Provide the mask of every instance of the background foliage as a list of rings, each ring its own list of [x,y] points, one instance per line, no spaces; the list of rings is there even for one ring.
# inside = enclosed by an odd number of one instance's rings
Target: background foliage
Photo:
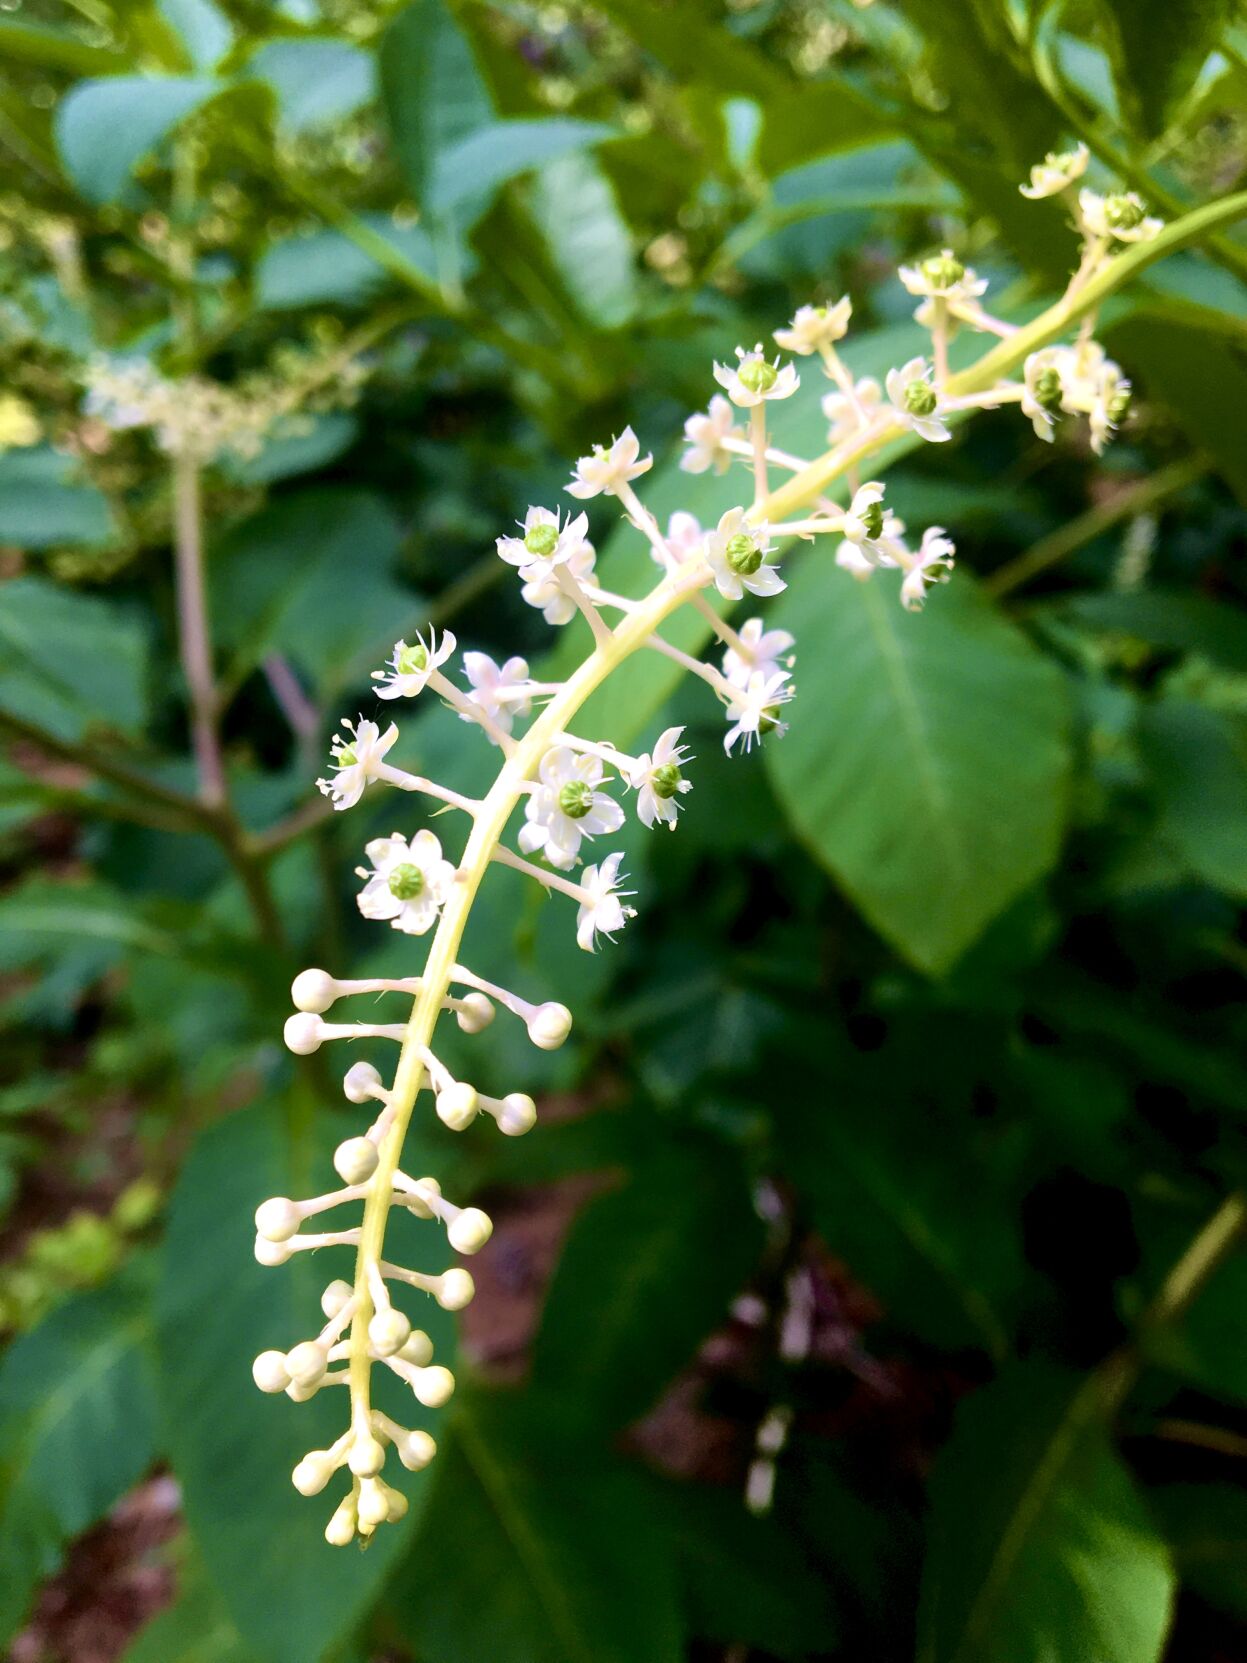
[[[253,1206],[323,1166],[347,1119],[326,1070],[296,1068],[277,1043],[293,969],[411,970],[407,955],[359,926],[347,881],[361,834],[306,806],[328,733],[398,636],[435,617],[473,645],[544,653],[544,628],[500,579],[492,538],[561,485],[571,457],[630,420],[661,458],[710,391],[709,363],[785,321],[797,302],[853,294],[857,374],[902,361],[914,336],[895,261],[950,240],[1023,317],[1063,285],[1073,245],[1057,208],[1018,198],[1029,164],[1071,136],[1168,215],[1234,188],[1247,170],[1247,41],[1230,0],[601,1],[594,7],[420,0],[25,0],[0,16],[0,136],[11,186],[0,202],[0,342],[6,383],[39,425],[0,455],[0,1196],[6,1269],[0,1304],[0,1635],[21,1659],[118,1655],[128,1642],[76,1649],[42,1584],[145,1475],[170,1470],[181,1490],[175,1597],[129,1642],[128,1663],[583,1663],[866,1657],[940,1663],[1205,1663],[1242,1655],[1247,1533],[1247,1262],[1236,1250],[1242,1215],[1247,866],[1246,243],[1234,230],[1164,262],[1110,306],[1104,330],[1142,405],[1105,461],[990,416],[890,476],[901,513],[954,530],[959,571],[919,620],[810,555],[773,613],[800,637],[800,697],[788,739],[728,771],[716,713],[657,664],[631,667],[598,701],[616,742],[683,720],[699,755],[682,833],[629,849],[645,907],[616,949],[586,963],[565,926],[500,876],[476,914],[474,964],[575,1004],[578,1039],[557,1057],[528,1054],[491,1029],[487,1071],[543,1095],[544,1125],[519,1148],[423,1125],[408,1165],[482,1197],[501,1221],[459,1342],[461,1385],[407,1519],[364,1556],[331,1551],[287,1479],[319,1411],[256,1398],[250,1356],[295,1334],[314,1297],[302,1263],[261,1273],[249,1254]],[[104,351],[255,391],[363,358],[359,395],[308,394],[303,418],[205,473],[209,581],[232,802],[221,812],[196,799],[176,630],[169,464],[145,434],[111,432],[82,411],[83,363]],[[742,1503],[756,1428],[776,1404],[792,1415],[769,1512]],[[712,513],[733,490],[667,461],[652,477],[652,505]],[[427,712],[418,729],[431,774],[469,777],[455,724]],[[779,442],[821,449],[815,377],[808,377]],[[597,522],[620,582],[647,558]]]

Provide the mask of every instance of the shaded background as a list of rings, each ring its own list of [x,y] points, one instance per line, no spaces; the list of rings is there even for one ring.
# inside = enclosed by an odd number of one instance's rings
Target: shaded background
[[[405,1159],[498,1220],[457,1338],[460,1385],[408,1518],[361,1557],[322,1544],[323,1510],[287,1484],[325,1409],[257,1395],[249,1359],[304,1332],[327,1268],[254,1266],[250,1214],[263,1196],[312,1190],[348,1127],[331,1065],[296,1067],[278,1043],[294,969],[412,973],[419,950],[361,927],[349,874],[364,836],[393,829],[392,801],[332,823],[311,800],[333,724],[369,704],[368,671],[429,618],[495,654],[549,649],[492,544],[532,502],[555,502],[573,457],[630,421],[659,459],[645,499],[713,515],[739,487],[677,472],[679,426],[713,391],[709,365],[784,323],[799,302],[854,297],[853,369],[878,375],[920,345],[895,263],[948,242],[990,279],[998,311],[1023,318],[1061,289],[1075,252],[1060,206],[1017,196],[1030,165],[1061,140],[1088,139],[1095,179],[1128,179],[1167,217],[1233,189],[1247,170],[1245,32],[1218,0],[710,4],[495,5],[23,0],[0,17],[0,136],[9,188],[0,201],[0,738],[0,1633],[14,1663],[647,1663],[919,1657],[925,1663],[1231,1663],[1247,1646],[1247,1269],[1235,1241],[1241,1217],[1247,790],[1245,242],[1233,231],[1165,262],[1107,308],[1100,333],[1137,387],[1136,413],[1102,461],[1070,422],[1049,448],[1014,414],[987,415],[888,476],[904,518],[951,528],[959,569],[920,619],[808,553],[766,616],[799,634],[799,698],[788,737],[728,765],[713,702],[653,665],[599,705],[600,730],[626,746],[682,721],[698,757],[679,835],[627,839],[642,912],[613,949],[586,960],[567,912],[495,874],[473,919],[468,962],[577,1010],[566,1050],[535,1056],[498,1022],[471,1051],[481,1085],[538,1094],[542,1125],[519,1145],[421,1123]],[[197,808],[176,629],[169,464],[149,430],[113,431],[83,397],[100,351],[230,389],[233,431],[260,410],[295,412],[203,472],[210,592],[232,812]],[[452,720],[408,711],[403,741],[434,776],[462,784],[488,766]],[[765,1511],[743,1505],[759,1428],[776,1414],[788,1430]],[[776,430],[788,449],[820,450],[819,376],[810,373]],[[653,569],[598,504],[592,526],[618,587]]]

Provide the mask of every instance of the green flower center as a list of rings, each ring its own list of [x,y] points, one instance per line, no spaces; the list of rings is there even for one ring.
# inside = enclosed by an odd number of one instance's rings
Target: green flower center
[[[884,520],[884,512],[881,502],[875,501],[865,508],[859,517],[865,529],[867,539],[873,541],[878,539],[883,532]]]
[[[589,784],[582,780],[573,780],[563,785],[558,792],[558,804],[562,813],[570,819],[578,820],[583,818],[591,811],[593,792]]]
[[[341,769],[356,765],[358,759],[352,746],[344,746],[336,753],[336,764]]]
[[[738,575],[749,576],[757,572],[762,563],[762,553],[752,537],[744,533],[737,533],[728,540],[725,551],[726,561],[731,570]]]
[[[428,664],[428,654],[423,645],[418,643],[404,647],[397,659],[397,672],[401,675],[411,675],[424,671]]]
[[[554,552],[558,541],[558,534],[554,526],[547,523],[536,525],[528,530],[524,538],[524,546],[529,553],[539,557],[547,557]]]
[[[907,410],[918,417],[927,417],[935,411],[937,404],[937,396],[933,387],[924,379],[916,379],[907,385],[904,392],[904,403]]]
[[[921,262],[920,271],[933,288],[947,289],[960,282],[965,275],[965,268],[958,260],[946,255],[932,256]]]
[[[1123,420],[1129,409],[1131,400],[1131,391],[1122,389],[1116,392],[1108,399],[1106,408],[1109,420],[1116,426]]]
[[[422,892],[425,886],[425,877],[420,868],[411,863],[402,863],[393,869],[388,878],[388,887],[392,895],[397,899],[404,902],[417,898]]]
[[[678,792],[682,777],[679,767],[673,763],[667,763],[654,768],[651,773],[650,784],[655,796],[664,800],[674,797]]]
[[[1106,198],[1104,205],[1105,219],[1110,226],[1116,229],[1130,230],[1136,228],[1145,217],[1145,211],[1141,204],[1127,195],[1114,195]]]
[[[741,365],[738,372],[741,383],[751,392],[756,394],[765,392],[772,388],[776,382],[778,375],[776,367],[762,358],[747,358]]]
[[[1054,367],[1047,367],[1039,374],[1034,385],[1034,395],[1037,403],[1046,411],[1053,412],[1059,410],[1062,397],[1062,385],[1059,373]]]

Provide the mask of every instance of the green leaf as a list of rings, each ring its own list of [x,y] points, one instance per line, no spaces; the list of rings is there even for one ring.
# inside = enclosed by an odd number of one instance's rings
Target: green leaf
[[[0,1446],[5,1452],[0,1474],[0,1645],[8,1641],[19,1628],[38,1582],[58,1568],[64,1544],[96,1522],[143,1474],[156,1456],[156,1419],[147,1304],[147,1277],[134,1265],[109,1288],[72,1298],[32,1331],[15,1341],[0,1366]]]
[[[1114,73],[1123,110],[1132,118],[1132,126],[1152,140],[1165,132],[1176,105],[1189,93],[1208,55],[1238,12],[1234,0],[1102,0],[1102,8],[1109,21],[1113,48]]]
[[[99,730],[137,731],[147,718],[148,636],[141,620],[108,600],[63,589],[40,578],[26,576],[0,585],[0,705],[62,738],[75,739]]]
[[[400,165],[421,207],[427,207],[426,195],[437,159],[471,133],[491,121],[495,110],[469,41],[445,0],[416,0],[397,16],[383,37],[379,53],[382,96]]]
[[[931,975],[947,971],[1009,903],[1050,869],[1056,858],[1065,816],[1069,762],[1066,698],[1060,676],[988,602],[964,572],[935,593],[921,616],[904,612],[891,585],[855,581],[835,569],[825,554],[797,562],[789,587],[768,615],[768,623],[817,646],[800,659],[800,696],[787,737],[764,748],[773,781],[799,835],[875,926],[910,962]]]
[[[268,438],[256,456],[242,458],[228,453],[217,465],[230,479],[242,484],[266,484],[315,471],[338,459],[358,439],[359,419],[348,411],[316,413],[295,432]]]
[[[311,1501],[294,1492],[289,1473],[308,1449],[327,1446],[345,1427],[346,1399],[342,1389],[326,1390],[305,1405],[257,1393],[249,1378],[252,1357],[269,1346],[288,1347],[320,1327],[319,1292],[330,1279],[352,1271],[349,1249],[298,1254],[285,1266],[265,1270],[252,1258],[254,1208],[269,1195],[311,1195],[334,1183],[330,1154],[351,1123],[322,1113],[314,1126],[299,1105],[270,1101],[234,1114],[199,1137],[172,1199],[157,1299],[157,1342],[169,1447],[195,1544],[244,1641],[270,1663],[319,1663],[351,1632],[406,1549],[427,1492],[427,1475],[391,1474],[412,1502],[407,1521],[379,1532],[366,1556],[329,1547],[322,1532],[341,1491],[341,1479]],[[406,1219],[393,1222],[387,1250],[403,1264],[441,1271],[449,1258],[444,1241]],[[439,1361],[449,1360],[451,1324],[426,1296],[414,1295],[407,1308],[434,1340]],[[381,1404],[406,1426],[414,1423],[410,1393],[390,1393],[388,1371],[378,1370]],[[437,1416],[419,1409],[419,1425],[435,1425]]]
[[[184,1555],[179,1567],[177,1596],[173,1604],[160,1611],[141,1631],[122,1659],[120,1663],[255,1663],[255,1654],[245,1646],[221,1598],[194,1555]]]
[[[637,303],[634,260],[630,235],[609,182],[592,158],[575,152],[544,164],[536,175],[529,200],[529,211],[543,238],[546,252],[582,317],[599,329],[616,329],[634,317]]]
[[[592,1200],[574,1223],[551,1284],[534,1349],[533,1381],[563,1393],[596,1419],[618,1425],[643,1413],[726,1313],[756,1262],[762,1239],[747,1180],[737,1160],[709,1139],[668,1144],[618,1189]]]
[[[222,90],[221,84],[207,78],[124,76],[78,82],[66,95],[57,108],[54,125],[57,145],[65,171],[82,196],[94,203],[116,202],[123,196],[134,167],[160,145],[179,123]]]
[[[609,125],[564,117],[494,120],[439,151],[433,161],[426,192],[426,205],[431,212],[442,215],[478,198],[483,201],[502,184],[554,160],[585,149],[617,135]]]
[[[1247,1354],[1242,1343],[1241,1313],[1247,1292],[1247,1252],[1240,1249],[1218,1268],[1180,1320],[1168,1323],[1143,1337],[1148,1358],[1210,1393],[1234,1400],[1247,1401]]]
[[[1054,1659],[1094,1659],[1096,1663],[1156,1663],[1165,1640],[1174,1592],[1174,1575],[1165,1546],[1136,1494],[1130,1475],[1108,1441],[1091,1384],[1083,1386],[1035,1365],[1019,1365],[962,1403],[952,1439],[937,1462],[933,1479],[919,1628],[918,1663],[1050,1663]]]
[[[1161,1522],[1170,1543],[1184,1589],[1189,1588],[1212,1606],[1247,1622],[1247,1585],[1241,1572],[1247,1560],[1247,1493],[1228,1483],[1210,1484],[1166,1484],[1151,1492],[1148,1499]]]
[[[427,1663],[602,1663],[679,1663],[685,1655],[677,1606],[673,1553],[659,1495],[639,1477],[598,1450],[570,1442],[563,1420],[538,1404],[477,1396],[454,1412],[452,1440],[439,1456],[436,1485],[410,1558],[394,1577],[390,1597],[401,1625]]]
[[[158,0],[158,11],[183,42],[192,69],[200,73],[211,72],[231,50],[234,40],[234,27],[214,0]]]
[[[376,66],[372,55],[342,39],[306,38],[266,42],[249,60],[248,73],[272,86],[277,96],[280,124],[291,133],[304,133],[330,124],[358,111],[376,96]]]
[[[1157,802],[1162,830],[1196,876],[1231,895],[1247,899],[1247,724],[1192,703],[1168,698],[1144,709],[1140,725],[1140,740],[1154,798]]]
[[[61,546],[100,546],[112,541],[117,531],[107,498],[97,487],[82,478],[76,461],[46,447],[30,449],[12,449],[0,454],[0,542],[26,549],[43,549]]]
[[[342,231],[324,230],[278,239],[261,254],[254,272],[256,306],[263,310],[293,310],[322,305],[362,306],[392,279],[386,267]],[[406,261],[418,268],[432,282],[436,269],[430,236],[419,225],[398,229],[386,214],[365,214],[360,222],[383,239]]]
[[[0,18],[0,54],[7,62],[18,62],[79,76],[102,75],[128,67],[125,54],[112,48],[92,46],[84,42],[68,28],[9,17]]]

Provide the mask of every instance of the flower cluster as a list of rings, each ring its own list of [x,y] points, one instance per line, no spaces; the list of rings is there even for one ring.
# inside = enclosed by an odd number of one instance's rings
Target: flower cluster
[[[372,1368],[389,1368],[425,1407],[443,1403],[455,1385],[424,1332],[393,1302],[396,1283],[457,1311],[472,1297],[472,1278],[458,1265],[430,1277],[384,1259],[385,1222],[395,1207],[438,1225],[452,1251],[468,1256],[486,1245],[492,1224],[478,1208],[451,1203],[432,1177],[409,1177],[399,1164],[407,1125],[423,1092],[444,1126],[457,1133],[485,1117],[508,1137],[526,1133],[537,1120],[533,1099],[515,1090],[496,1097],[452,1074],[435,1047],[436,1026],[448,1013],[465,1036],[481,1033],[501,1007],[524,1024],[533,1045],[553,1050],[569,1036],[572,1014],[556,1001],[533,1002],[481,977],[459,961],[465,926],[479,887],[496,864],[575,904],[574,935],[587,952],[617,935],[635,914],[621,850],[609,848],[631,808],[645,828],[676,830],[691,790],[693,757],[680,726],[669,726],[635,756],[582,729],[585,702],[633,653],[657,651],[706,684],[723,709],[727,753],[782,738],[794,693],[794,636],[756,614],[735,625],[727,615],[738,603],[765,603],[786,589],[779,562],[791,543],[833,538],[836,564],[857,578],[898,571],[900,603],[914,612],[951,573],[956,550],[942,527],[928,527],[912,545],[879,480],[859,478],[859,464],[895,439],[944,444],[963,412],[1016,402],[1046,440],[1061,413],[1086,415],[1097,450],[1123,418],[1130,387],[1093,338],[1094,313],[1075,341],[1015,355],[1023,376],[964,392],[948,369],[948,344],[961,326],[1008,340],[1015,328],[984,309],[987,285],[946,249],[899,272],[931,334],[931,352],[888,370],[882,382],[852,376],[837,351],[851,321],[851,302],[802,307],[774,339],[783,352],[817,360],[833,388],[824,397],[831,450],[812,464],[772,446],[767,411],[799,390],[796,366],[743,347],[712,373],[722,391],[686,423],[685,471],[746,477],[713,525],[680,510],[662,527],[635,487],[653,465],[631,428],[579,458],[565,492],[577,503],[609,498],[647,545],[658,574],[647,595],[628,597],[601,587],[587,510],[535,505],[497,544],[498,557],[517,574],[522,598],[556,627],[587,626],[585,656],[566,680],[535,680],[524,658],[463,652],[449,631],[400,640],[374,678],[380,703],[438,698],[499,753],[495,783],[477,800],[392,762],[400,728],[365,715],[344,721],[319,788],[340,812],[384,785],[465,817],[469,830],[456,854],[428,827],[409,827],[365,842],[358,871],[360,914],[406,935],[431,937],[422,968],[404,979],[342,981],[317,968],[296,977],[285,1041],[298,1056],[361,1037],[397,1042],[400,1058],[389,1086],[369,1063],[355,1063],[343,1082],[348,1101],[372,1108],[371,1123],[339,1145],[334,1162],[341,1186],[304,1201],[271,1197],[256,1212],[256,1257],[274,1266],[305,1250],[347,1246],[355,1251],[354,1281],[330,1280],[322,1298],[324,1326],[286,1351],[264,1351],[254,1365],[260,1389],[303,1400],[330,1384],[345,1384],[350,1401],[347,1429],[330,1448],[311,1451],[293,1471],[296,1488],[317,1494],[342,1467],[351,1478],[325,1533],[336,1544],[402,1516],[407,1502],[381,1478],[390,1445],[408,1470],[425,1466],[435,1450],[427,1431],[404,1429],[371,1404]],[[1089,198],[1083,190],[1075,209],[1084,249],[1070,292],[1095,275],[1109,242],[1151,234],[1131,198]],[[411,1005],[403,1021],[333,1022],[325,1015],[341,998],[406,995]],[[1072,191],[1087,162],[1079,152],[1046,158],[1023,191],[1033,197]],[[663,626],[683,608],[693,610],[714,655],[696,658],[669,641]],[[317,1233],[301,1227],[323,1213],[363,1203],[362,1223]],[[849,484],[842,503],[824,493],[839,476]],[[773,489],[772,470],[792,476]]]

